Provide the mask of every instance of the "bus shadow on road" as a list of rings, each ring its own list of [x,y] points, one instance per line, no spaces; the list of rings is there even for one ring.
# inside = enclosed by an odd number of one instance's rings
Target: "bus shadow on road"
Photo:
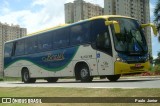
[[[79,84],[88,83],[92,83],[90,84],[95,83],[123,83],[136,82],[144,82],[155,81],[160,80],[160,79],[145,79],[141,80],[131,79],[129,80],[119,80],[115,82],[111,82],[108,80],[94,80],[91,82],[87,82],[73,81],[66,81],[68,80],[64,81],[61,81],[53,83],[49,83],[44,81],[38,81],[35,83],[30,83],[16,82],[17,83],[13,82],[8,83],[10,84],[34,84],[32,85],[37,84],[61,84],[74,83],[81,83]]]

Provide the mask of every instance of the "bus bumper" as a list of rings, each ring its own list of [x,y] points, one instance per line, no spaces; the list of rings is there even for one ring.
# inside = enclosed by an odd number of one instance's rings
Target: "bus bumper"
[[[144,63],[141,63],[131,64],[120,62],[115,62],[115,75],[120,74],[128,74],[141,73],[149,71],[150,66],[150,62],[148,61]]]

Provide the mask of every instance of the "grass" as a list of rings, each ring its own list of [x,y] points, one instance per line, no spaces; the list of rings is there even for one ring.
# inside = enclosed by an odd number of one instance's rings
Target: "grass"
[[[17,78],[9,77],[3,77],[5,78],[0,78],[0,81],[21,81],[21,78]]]
[[[0,81],[4,81],[3,78],[0,78]]]
[[[0,96],[3,97],[35,97],[33,96],[40,97],[73,97],[106,97],[138,97],[142,96],[143,97],[160,97],[160,89],[94,89],[72,88],[22,88],[18,87],[16,88],[0,88]]]
[[[160,97],[160,89],[91,89],[85,88],[87,89],[81,88],[0,88],[0,97]],[[69,103],[67,104],[22,104],[7,104],[3,106],[51,106],[55,105],[56,106],[108,106],[129,106],[127,105],[131,106],[135,105],[140,106],[153,106],[157,105],[158,106],[158,104],[130,104],[126,103],[120,104],[110,104],[112,103],[106,104],[99,104],[101,103],[91,104],[84,103],[78,104]],[[0,105],[2,106],[2,104]]]

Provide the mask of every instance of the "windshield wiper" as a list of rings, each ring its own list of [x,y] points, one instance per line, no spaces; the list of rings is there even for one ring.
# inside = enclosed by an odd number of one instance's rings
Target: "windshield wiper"
[[[126,48],[127,52],[125,53],[130,54],[129,49],[129,42],[130,41],[126,40],[127,46]],[[128,34],[125,27],[124,26],[124,31],[125,39],[128,39]]]
[[[135,36],[134,37],[132,33],[130,29],[130,33],[131,35],[135,40],[141,48],[143,53],[144,52],[145,52],[144,48],[143,47],[140,43]]]

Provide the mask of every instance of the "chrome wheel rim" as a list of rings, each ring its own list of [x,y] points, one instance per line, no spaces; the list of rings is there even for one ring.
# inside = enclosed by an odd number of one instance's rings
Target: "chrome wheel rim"
[[[86,69],[82,69],[81,72],[81,78],[83,79],[87,77],[88,75],[88,70]]]

